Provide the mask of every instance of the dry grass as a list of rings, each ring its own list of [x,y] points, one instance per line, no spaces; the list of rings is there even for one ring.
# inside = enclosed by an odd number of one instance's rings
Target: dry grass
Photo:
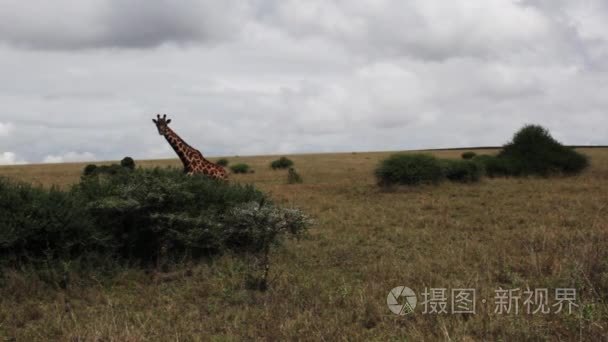
[[[379,160],[390,153],[323,154],[290,156],[305,183],[286,185],[287,171],[272,171],[268,165],[276,156],[228,158],[231,163],[246,162],[256,170],[254,174],[232,175],[232,181],[252,182],[284,204],[303,208],[317,220],[308,238],[299,242],[290,242],[272,254],[271,287],[266,293],[247,291],[243,285],[247,268],[242,260],[229,256],[195,267],[192,274],[167,281],[154,281],[142,271],[126,270],[111,279],[95,281],[75,279],[65,292],[27,272],[8,272],[0,289],[0,337],[21,341],[72,340],[134,341],[155,340],[344,340],[452,340],[456,341],[499,340],[608,340],[608,193],[608,149],[590,149],[582,151],[592,157],[592,167],[580,176],[568,178],[486,179],[477,185],[445,184],[383,192],[374,185],[373,170]],[[389,289],[403,284],[420,293],[425,287],[477,289],[478,307],[476,315],[422,315],[419,307],[414,315],[404,317],[392,315],[385,305]],[[499,288],[577,288],[581,310],[575,314],[493,315],[494,289]],[[56,184],[63,186],[77,181],[84,164],[0,167],[0,175],[47,185]],[[177,160],[143,161],[140,166],[179,165]],[[435,155],[459,157],[462,151],[439,151]],[[482,298],[488,299],[486,306],[478,301]]]

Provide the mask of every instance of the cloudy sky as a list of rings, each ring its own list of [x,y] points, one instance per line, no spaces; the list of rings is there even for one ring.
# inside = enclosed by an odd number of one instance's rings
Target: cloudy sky
[[[344,151],[394,150],[503,144],[516,129],[529,122],[545,125],[559,141],[569,144],[608,144],[608,3],[604,0],[453,0],[183,0],[179,1],[161,0],[0,0],[0,164],[119,159],[127,155],[137,159],[173,157],[173,152],[151,122],[154,113],[167,113],[173,119],[172,128],[208,156]]]

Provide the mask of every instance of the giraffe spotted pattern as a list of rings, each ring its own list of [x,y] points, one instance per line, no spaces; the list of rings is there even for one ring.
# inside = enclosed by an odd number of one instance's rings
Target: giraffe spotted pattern
[[[174,150],[184,165],[184,171],[187,175],[202,174],[214,179],[226,180],[228,177],[226,170],[222,167],[205,159],[200,151],[190,146],[170,128],[168,126],[172,119],[166,119],[166,113],[162,117],[157,113],[157,119],[151,119],[156,124],[159,134],[164,136],[170,145]]]

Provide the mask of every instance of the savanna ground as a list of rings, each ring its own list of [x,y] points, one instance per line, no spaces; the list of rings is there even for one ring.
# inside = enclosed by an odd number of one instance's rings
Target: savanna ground
[[[501,341],[524,340],[608,340],[608,149],[580,149],[591,158],[592,167],[579,176],[564,178],[484,179],[481,183],[469,185],[445,182],[439,185],[381,191],[375,184],[373,169],[387,153],[353,153],[290,156],[305,183],[286,185],[286,171],[272,171],[268,165],[276,156],[228,158],[231,163],[246,162],[256,170],[253,174],[231,176],[232,181],[251,182],[284,205],[302,208],[316,220],[305,240],[288,242],[272,253],[270,290],[263,292],[247,290],[243,283],[248,269],[241,259],[229,255],[196,266],[190,275],[163,281],[154,280],[142,270],[123,270],[111,279],[73,279],[67,291],[28,272],[6,272],[0,288],[0,337],[15,341],[78,340],[122,341],[259,340],[408,340]],[[477,314],[422,314],[420,305],[412,315],[396,316],[388,310],[386,300],[389,290],[404,284],[420,294],[426,288],[476,288]],[[562,313],[527,315],[521,301],[519,314],[494,314],[494,289],[548,288],[552,304],[554,288],[577,288],[577,309],[570,315]],[[1,167],[0,175],[41,184],[63,186],[77,181],[84,163]],[[139,161],[138,166],[179,165],[179,160]],[[461,151],[435,151],[437,156],[459,158]]]

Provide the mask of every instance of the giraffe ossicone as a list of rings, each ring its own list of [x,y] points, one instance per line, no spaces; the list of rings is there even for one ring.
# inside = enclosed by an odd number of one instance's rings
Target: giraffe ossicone
[[[159,134],[164,136],[169,144],[174,150],[184,165],[184,172],[188,175],[199,174],[203,174],[213,179],[226,180],[228,177],[226,170],[221,166],[211,162],[204,158],[200,151],[190,146],[167,125],[171,123],[171,119],[167,119],[167,115],[165,113],[161,118],[160,114],[157,114],[157,118],[152,120],[157,127]]]

